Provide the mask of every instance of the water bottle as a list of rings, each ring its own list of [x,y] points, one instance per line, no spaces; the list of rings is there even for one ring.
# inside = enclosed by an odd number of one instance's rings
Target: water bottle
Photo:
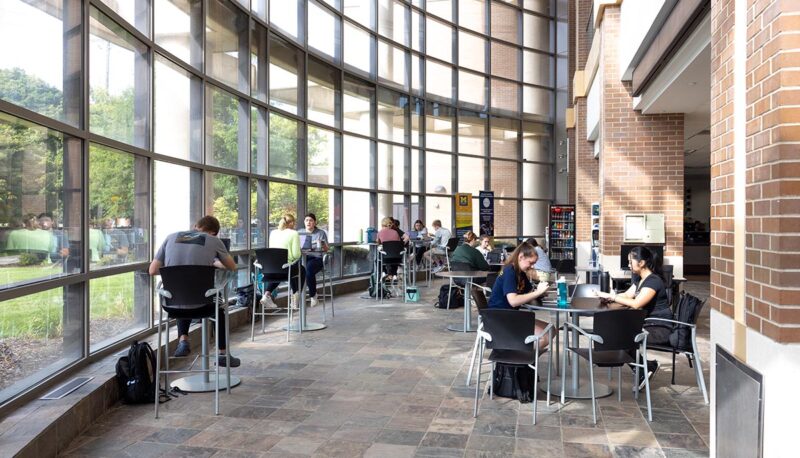
[[[564,276],[561,276],[557,281],[558,300],[558,304],[559,308],[567,308],[568,304],[567,297],[567,286],[566,281]]]
[[[364,239],[363,238],[363,229],[359,229],[359,237],[358,241],[359,243],[363,243]]]

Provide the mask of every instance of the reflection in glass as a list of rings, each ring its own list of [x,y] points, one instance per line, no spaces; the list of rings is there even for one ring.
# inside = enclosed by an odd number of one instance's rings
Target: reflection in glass
[[[214,216],[220,221],[220,228],[219,237],[230,239],[231,251],[247,249],[247,234],[249,225],[246,220],[249,216],[248,201],[249,186],[246,178],[218,173],[208,172],[205,174],[206,180],[206,192],[205,213]]]
[[[426,107],[425,126],[426,124],[425,141],[426,147],[430,149],[437,149],[447,151],[452,151],[453,145],[453,124],[455,116],[455,110],[448,106],[433,102],[427,102]]]
[[[448,100],[452,99],[453,94],[452,73],[452,67],[440,64],[431,60],[426,60],[426,95],[441,98]]]
[[[522,156],[525,161],[549,162],[553,160],[550,153],[550,127],[544,124],[529,122],[522,122]]]
[[[308,173],[307,180],[310,182],[326,184],[336,184],[335,155],[337,137],[334,132],[309,125],[307,146],[308,154]]]
[[[525,47],[532,48],[544,51],[553,52],[553,47],[551,41],[552,29],[551,31],[552,22],[551,20],[531,14],[525,13],[523,16],[523,44]]]
[[[426,36],[426,51],[427,55],[440,59],[446,62],[452,62],[452,52],[453,32],[451,27],[441,22],[428,17],[426,21],[425,38]]]
[[[343,9],[344,15],[359,23],[369,29],[374,30],[374,4],[375,0],[342,0],[343,4]]]
[[[270,10],[270,20],[271,24],[277,27],[293,38],[302,41],[300,20],[303,16],[302,11],[302,6],[304,2],[301,0],[279,0],[281,2],[273,1]]]
[[[92,132],[126,143],[144,148],[148,147],[149,96],[148,92],[149,68],[146,46],[95,8],[91,8],[89,48],[90,60],[89,81],[90,85],[89,104],[89,125]]]
[[[270,41],[269,45],[270,53],[269,85],[270,91],[270,105],[297,115],[298,104],[301,96],[299,90],[302,86],[301,81],[303,70],[303,55],[300,50],[274,35],[270,35]]]
[[[485,68],[486,40],[476,35],[462,31],[458,31],[459,41],[459,66],[465,67],[480,72],[485,72]]]
[[[379,18],[378,30],[379,34],[403,45],[408,45],[406,27],[406,17],[407,7],[397,0],[378,0],[378,20]]]
[[[267,29],[255,21],[251,21],[250,32],[250,78],[251,96],[265,103],[268,99],[268,94],[269,90],[267,72],[268,74],[268,54],[267,50],[268,42],[268,34]]]
[[[340,71],[321,62],[313,58],[309,58],[308,63],[307,113],[307,119],[331,126],[338,127],[339,125],[336,118],[336,114],[340,90]]]
[[[100,0],[107,6],[121,17],[129,24],[135,27],[144,34],[149,36],[149,24],[148,3],[141,1],[132,1]]]
[[[511,161],[492,160],[490,167],[491,188],[494,192],[496,198],[514,198],[518,197],[518,192],[517,188],[518,180],[518,164]]]
[[[339,57],[339,42],[340,32],[339,19],[332,14],[325,8],[320,6],[313,1],[309,1],[308,4],[308,46],[328,56],[338,63]]]
[[[408,89],[406,65],[406,54],[404,50],[389,44],[379,39],[378,44],[378,60],[379,64],[378,69],[378,76],[383,82],[395,85],[405,89]]]
[[[383,190],[403,192],[405,189],[405,148],[398,146],[394,146],[382,143],[378,143],[378,164],[377,173],[378,189]]]
[[[81,118],[79,97],[82,92],[80,79],[81,49],[80,2],[68,2],[56,8],[51,6],[52,0],[6,0],[0,4],[0,43],[5,43],[0,54],[0,98],[38,113],[77,126]]]
[[[553,187],[551,180],[553,175],[553,166],[550,164],[536,164],[524,163],[522,171],[523,175],[522,188],[523,186],[523,198],[552,199]]]
[[[525,50],[523,53],[523,81],[526,83],[544,86],[553,86],[553,74],[552,57],[543,54]]]
[[[491,37],[499,39],[515,44],[519,44],[519,35],[518,31],[519,23],[519,10],[496,1],[491,2]]]
[[[0,113],[0,197],[0,256],[5,260],[0,267],[0,289],[79,272],[82,266],[81,226],[82,188],[81,171],[82,143],[78,140]],[[0,322],[4,306],[3,302],[0,306]]]
[[[529,86],[524,86],[523,91],[523,112],[527,118],[533,118],[547,122],[552,120],[554,91],[541,88]]]
[[[483,75],[461,70],[458,72],[459,84],[459,101],[475,105],[482,109],[486,109],[486,79]]]
[[[200,132],[202,128],[202,82],[159,54],[155,54],[154,85],[154,149],[156,153],[197,162],[202,162],[202,151],[200,145],[200,139],[192,132]]]
[[[421,151],[416,149],[411,149],[411,158],[410,177],[411,185],[410,192],[414,193],[418,193],[424,187],[424,183],[421,183],[421,177],[423,176],[423,172],[420,167],[421,167]]]
[[[369,136],[374,136],[371,120],[371,108],[375,99],[375,90],[374,86],[356,79],[345,76],[343,87],[343,126],[344,130]]]
[[[494,111],[506,111],[515,114],[519,112],[519,85],[512,82],[491,78],[491,105]]]
[[[208,15],[206,23],[206,71],[209,75],[242,92],[249,93],[249,64],[247,60],[247,44],[248,22],[246,17],[239,8],[227,5],[220,0],[210,0],[208,4]]]
[[[452,0],[426,0],[426,10],[428,13],[436,15],[448,21],[452,22]]]
[[[275,177],[294,179],[298,179],[298,144],[300,140],[299,135],[299,123],[292,119],[271,112],[269,116],[269,175]]]
[[[459,25],[484,34],[486,33],[486,0],[459,0]]]
[[[490,142],[490,155],[495,158],[518,159],[518,121],[504,118],[491,117]]]
[[[485,154],[487,119],[487,114],[463,110],[459,110],[458,133],[458,150],[459,154],[467,154],[484,156]]]
[[[344,62],[346,66],[352,67],[371,76],[374,72],[374,66],[372,63],[372,50],[374,39],[369,33],[345,21],[344,30]]]
[[[251,125],[250,131],[251,137],[251,161],[250,159],[251,172],[267,176],[268,172],[267,160],[268,156],[268,117],[266,108],[254,105],[251,105],[251,115],[250,119]]]
[[[405,141],[405,134],[407,119],[406,115],[408,104],[408,97],[399,93],[380,88],[377,95],[377,112],[378,134],[379,139],[402,143]]]
[[[203,51],[202,47],[203,37],[203,24],[202,9],[199,3],[193,0],[154,0],[154,36],[155,42],[174,55],[193,66],[201,69],[203,61]]]
[[[226,92],[209,85],[206,90],[206,160],[208,164],[231,169],[246,171],[247,167],[248,145],[240,140],[246,141],[248,125],[244,121],[247,115],[246,102],[235,97]]]
[[[150,298],[149,293],[150,275],[145,271],[134,271],[120,274],[93,279],[89,281],[90,299],[90,327],[89,331],[90,341],[90,352],[94,352],[147,328],[150,322]]]

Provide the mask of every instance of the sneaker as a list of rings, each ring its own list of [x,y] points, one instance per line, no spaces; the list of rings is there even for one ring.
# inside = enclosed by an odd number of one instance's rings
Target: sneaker
[[[317,306],[319,302],[317,298],[318,297],[311,297],[309,306],[311,307],[315,307]]]
[[[265,294],[260,301],[260,303],[263,307],[268,308],[277,308],[277,307],[273,299],[271,294]]]
[[[180,340],[174,353],[173,357],[185,357],[189,355],[190,351],[190,345],[188,340]]]
[[[293,310],[297,310],[299,309],[300,297],[300,292],[296,292],[292,294],[292,308]]]
[[[444,265],[440,264],[438,264],[432,268],[432,272],[435,273],[441,272],[444,268]]]
[[[230,363],[230,367],[235,368],[235,367],[239,367],[241,363],[240,359],[235,357],[231,355],[230,357],[229,355]],[[219,366],[222,367],[227,367],[227,359],[225,355],[220,355],[218,361]]]
[[[657,361],[655,361],[655,364],[650,364],[648,361],[647,378],[648,380],[652,380],[654,376],[660,367],[660,363]],[[644,390],[646,385],[645,382],[645,371],[640,369],[639,376],[639,389],[640,391]]]

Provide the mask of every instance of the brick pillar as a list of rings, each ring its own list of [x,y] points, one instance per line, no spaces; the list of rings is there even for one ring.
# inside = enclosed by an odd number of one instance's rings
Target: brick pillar
[[[567,107],[573,108],[573,82],[577,64],[574,54],[576,47],[576,1],[570,0],[568,3],[568,48],[569,52],[567,57],[568,67],[568,73],[567,90],[568,94]],[[575,129],[570,127],[567,131],[567,138],[569,139],[568,150],[568,194],[567,198],[569,203],[576,203],[575,180],[576,173],[575,162]]]
[[[612,6],[605,9],[600,29],[602,44],[598,77],[602,77],[600,134],[602,145],[599,162],[601,207],[600,235],[603,264],[611,268],[619,265],[618,255],[623,238],[623,218],[626,213],[660,213],[665,215],[666,256],[669,263],[675,265],[675,275],[682,275],[683,237],[684,148],[683,125],[683,114],[646,115],[633,111],[630,84],[621,82],[617,51],[620,22],[620,7]]]

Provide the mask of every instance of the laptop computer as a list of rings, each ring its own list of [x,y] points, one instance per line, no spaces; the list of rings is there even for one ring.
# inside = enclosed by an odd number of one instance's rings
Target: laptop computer
[[[408,232],[408,234],[410,239],[418,239],[419,237],[419,232],[417,231],[412,231],[414,230]]]
[[[298,237],[300,237],[300,244],[301,250],[311,250],[312,248],[312,238],[314,238],[310,235],[304,234],[302,234]]]

